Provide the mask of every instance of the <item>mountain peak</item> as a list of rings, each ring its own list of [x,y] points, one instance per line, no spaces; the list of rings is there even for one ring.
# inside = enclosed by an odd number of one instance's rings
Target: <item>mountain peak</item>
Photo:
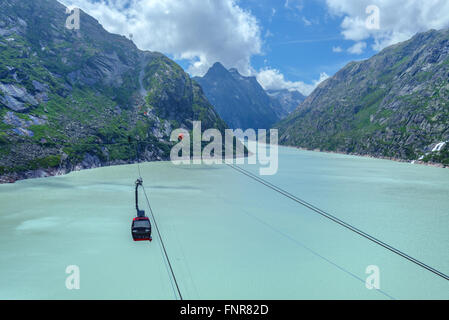
[[[255,78],[243,77],[234,67],[228,70],[220,63],[215,63],[204,77],[194,78],[203,88],[206,95],[215,107],[220,116],[225,120],[230,127],[246,129],[249,128],[268,128],[279,119],[271,105],[271,100]]]
[[[211,68],[212,69],[227,69],[219,62],[215,62]]]
[[[209,69],[204,77],[222,77],[228,74],[229,73],[227,69],[219,62],[215,62],[212,67]]]

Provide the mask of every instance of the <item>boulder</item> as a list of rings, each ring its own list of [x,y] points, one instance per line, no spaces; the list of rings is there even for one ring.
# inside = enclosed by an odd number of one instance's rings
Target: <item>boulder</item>
[[[0,91],[3,93],[0,96],[0,103],[4,105],[10,109],[14,111],[23,111],[27,110],[31,106],[37,106],[39,103],[33,96],[28,93],[26,89],[12,84],[5,84],[0,82]]]

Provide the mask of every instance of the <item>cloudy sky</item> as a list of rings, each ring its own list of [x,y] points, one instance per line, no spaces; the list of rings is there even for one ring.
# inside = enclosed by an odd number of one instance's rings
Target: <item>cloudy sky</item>
[[[296,89],[308,95],[320,82],[333,74],[350,61],[368,58],[386,46],[406,40],[418,32],[449,27],[449,0],[215,0],[58,0],[67,5],[79,7],[97,19],[108,31],[128,36],[132,33],[134,42],[141,49],[162,52],[177,61],[192,75],[203,75],[214,62],[219,61],[229,68],[236,67],[242,74],[257,76],[259,81],[267,89]]]

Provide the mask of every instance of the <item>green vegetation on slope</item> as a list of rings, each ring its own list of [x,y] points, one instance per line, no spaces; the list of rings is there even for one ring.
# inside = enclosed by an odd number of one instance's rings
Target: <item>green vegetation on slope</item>
[[[350,63],[333,77],[321,84],[295,112],[275,126],[280,129],[280,141],[284,144],[298,146],[306,148],[396,158],[407,160],[415,160],[430,152],[437,143],[449,140],[449,30],[429,32],[417,35],[409,41],[387,48],[369,60]],[[447,165],[448,160],[446,152],[427,156],[426,160]]]
[[[82,29],[78,30],[69,30],[64,27],[66,19],[65,7],[55,0],[39,0],[31,1],[9,0],[0,12],[0,27],[2,31],[0,38],[0,175],[7,173],[12,174],[13,179],[23,177],[26,171],[39,169],[58,168],[70,170],[108,164],[132,162],[137,158],[135,143],[139,145],[139,156],[146,160],[160,160],[169,158],[170,147],[169,136],[172,129],[179,127],[191,128],[194,120],[202,120],[204,129],[215,127],[222,130],[226,127],[207,100],[199,86],[175,63],[161,54],[139,51],[133,43],[124,37],[107,33],[96,20],[81,12]],[[129,146],[128,137],[133,139],[133,145]]]

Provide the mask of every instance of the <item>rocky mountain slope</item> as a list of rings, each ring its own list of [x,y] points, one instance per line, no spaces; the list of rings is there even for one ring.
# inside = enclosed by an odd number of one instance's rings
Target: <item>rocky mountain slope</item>
[[[232,128],[238,128],[245,129],[252,128],[256,129],[269,128],[280,119],[273,107],[271,99],[257,81],[255,77],[244,77],[235,69],[227,70],[221,63],[215,63],[206,74],[204,77],[198,77],[194,78],[202,87],[207,97],[224,121]]]
[[[268,90],[266,91],[269,97],[271,98],[272,102],[273,109],[277,114],[280,119],[282,119],[286,117],[297,108],[307,98],[299,92],[295,90],[292,91],[285,89],[281,90]]]
[[[373,57],[365,61],[350,63],[331,78],[322,83],[290,116],[275,126],[280,129],[280,140],[282,144],[322,150],[410,160],[430,161],[449,165],[449,145],[443,143],[449,141],[449,30],[433,31],[418,34],[408,41],[387,48]]]
[[[136,149],[127,143],[130,136],[140,141],[140,156],[142,160],[159,160],[168,158],[171,145],[169,138],[172,129],[181,127],[191,129],[193,120],[202,120],[203,129],[215,127],[223,131],[226,126],[205,97],[200,86],[187,75],[176,63],[159,53],[141,51],[125,37],[107,33],[95,19],[81,12],[80,30],[70,30],[65,27],[67,17],[66,8],[55,0],[0,0],[0,180],[4,182],[34,176],[40,176],[110,164],[127,163],[136,159]]]

